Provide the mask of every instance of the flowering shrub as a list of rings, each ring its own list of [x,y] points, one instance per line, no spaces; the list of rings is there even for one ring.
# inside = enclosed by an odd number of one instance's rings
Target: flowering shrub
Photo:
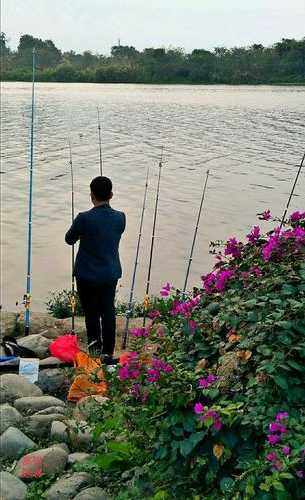
[[[149,328],[132,331],[134,351],[114,373],[109,374],[110,402],[100,410],[96,425],[101,437],[133,448],[127,457],[110,460],[109,451],[104,455],[98,452],[96,460],[103,469],[104,484],[117,499],[166,499],[179,498],[284,500],[305,498],[305,415],[304,411],[305,391],[305,218],[303,212],[295,212],[282,228],[276,227],[265,236],[256,224],[248,233],[243,243],[231,236],[225,245],[224,251],[217,254],[215,268],[201,279],[203,288],[185,296],[166,283],[150,314]],[[268,209],[258,217],[266,221],[272,219]]]

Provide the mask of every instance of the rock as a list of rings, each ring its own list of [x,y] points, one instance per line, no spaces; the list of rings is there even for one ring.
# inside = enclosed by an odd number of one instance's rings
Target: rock
[[[48,349],[51,342],[51,340],[46,338],[42,335],[38,334],[33,334],[35,335],[30,335],[17,340],[19,345],[27,348],[32,350],[39,358],[45,358],[49,352]]]
[[[0,434],[2,434],[7,429],[12,426],[16,426],[21,422],[22,418],[21,414],[14,408],[8,404],[4,404],[0,405]]]
[[[2,471],[0,473],[0,491],[1,497],[0,495],[1,500],[26,500],[27,489],[26,485],[22,481],[8,472]]]
[[[15,408],[19,411],[26,414],[32,414],[38,411],[43,410],[52,406],[65,407],[65,403],[59,399],[52,396],[41,396],[39,397],[23,397],[16,400],[14,404]]]
[[[67,426],[63,422],[59,421],[53,421],[51,425],[50,432],[50,436],[51,440],[67,442],[68,440]]]
[[[56,318],[55,318],[49,314],[45,313],[36,313],[31,311],[31,329],[30,334],[40,334],[45,331],[49,329],[53,329],[56,325]],[[22,332],[24,329],[24,310],[19,315],[18,322],[19,328]]]
[[[4,336],[9,336],[13,335],[16,331],[16,325],[18,318],[18,313],[14,313],[5,311],[1,311],[0,320],[0,327],[1,335]]]
[[[87,453],[81,452],[76,452],[68,455],[68,465],[72,465],[76,463],[82,462],[89,458],[90,458],[91,455]]]
[[[15,474],[19,479],[28,480],[37,479],[43,476],[57,474],[61,473],[65,468],[67,462],[68,454],[61,448],[57,446],[53,446],[48,448],[39,450],[26,455],[21,458],[16,465]]]
[[[74,497],[73,500],[111,500],[107,493],[101,488],[97,487],[90,487],[92,488],[87,488],[83,490]]]
[[[62,335],[66,333],[71,331],[71,318],[65,318],[63,319],[58,319],[55,321],[55,325],[57,329],[61,332],[60,334]],[[81,337],[86,334],[86,330],[85,321],[84,317],[75,317],[75,330]]]
[[[62,393],[64,391],[68,388],[69,382],[63,370],[58,368],[50,368],[48,369],[40,370],[38,380],[36,384],[42,391],[48,394],[53,395],[58,393]]]
[[[61,421],[65,419],[65,416],[60,414],[51,414],[47,415],[33,415],[26,418],[25,423],[25,428],[28,433],[32,436],[39,438],[44,438],[49,437],[52,422],[56,420]]]
[[[81,472],[75,473],[68,477],[64,477],[55,482],[47,492],[46,497],[47,500],[69,500],[73,498],[83,487],[88,486],[92,482],[89,474]]]
[[[70,444],[72,448],[78,451],[85,450],[85,451],[91,448],[93,440],[93,436],[92,431],[90,427],[85,421],[66,420],[68,429],[67,430]]]
[[[96,395],[92,395],[94,396],[88,396],[81,399],[77,404],[73,412],[74,418],[77,420],[87,420],[91,413],[93,408],[95,407],[95,408],[104,404],[108,401],[109,401],[109,398],[102,396]]]
[[[58,447],[59,447],[69,454],[70,454],[70,451],[68,446],[64,441],[63,443],[59,443],[53,444]]]
[[[40,359],[39,366],[41,367],[50,365],[59,366],[65,364],[64,362],[55,357],[51,356],[50,356],[41,360]]]
[[[15,458],[19,457],[24,450],[28,450],[36,447],[36,444],[22,432],[18,429],[14,427],[10,427],[0,436],[0,450],[1,456],[8,458]]]
[[[33,384],[23,377],[15,374],[4,374],[0,376],[0,403],[11,402],[18,398],[30,396],[42,396],[42,392],[40,388]]]
[[[47,408],[46,408],[35,413],[35,415],[41,415],[58,414],[65,415],[65,414],[67,410],[65,407],[52,406]]]

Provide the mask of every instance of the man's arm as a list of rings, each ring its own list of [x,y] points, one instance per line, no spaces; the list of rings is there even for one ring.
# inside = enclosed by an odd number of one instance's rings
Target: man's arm
[[[82,223],[81,222],[81,214],[78,214],[76,218],[74,220],[70,228],[67,232],[65,236],[65,240],[67,244],[72,245],[76,243],[80,238],[81,232]]]

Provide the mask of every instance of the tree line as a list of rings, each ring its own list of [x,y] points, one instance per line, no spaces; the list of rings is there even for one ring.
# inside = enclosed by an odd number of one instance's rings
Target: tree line
[[[10,49],[5,33],[0,33],[1,64],[1,79],[8,81],[31,81],[32,48],[36,47],[37,59],[37,80],[50,82],[134,83],[229,84],[305,84],[305,37],[300,40],[285,38],[271,46],[265,47],[261,44],[255,44],[248,47],[236,47],[232,48],[218,47],[211,51],[203,49],[194,49],[190,54],[179,48],[149,48],[139,51],[134,46],[116,45],[112,47],[110,56],[85,51],[80,54],[72,50],[64,52],[57,48],[52,40],[43,40],[27,34],[21,36],[16,50]]]

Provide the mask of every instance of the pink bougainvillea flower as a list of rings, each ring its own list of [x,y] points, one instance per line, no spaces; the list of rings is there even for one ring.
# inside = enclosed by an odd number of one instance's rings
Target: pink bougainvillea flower
[[[230,255],[234,258],[239,258],[241,255],[241,250],[243,246],[243,245],[240,241],[239,243],[235,237],[231,237],[227,242],[224,252],[225,256],[230,256]]]
[[[217,280],[215,284],[215,288],[219,291],[221,292],[224,291],[226,283],[234,276],[234,271],[229,269],[228,270],[220,271],[217,276]]]
[[[288,412],[278,412],[276,415],[276,421],[278,422],[284,419],[287,419],[289,416]]]
[[[289,446],[284,446],[281,451],[282,451],[283,454],[287,456],[290,455],[290,451],[291,451]]]
[[[149,333],[149,331],[147,328],[143,327],[137,327],[139,328],[134,328],[130,330],[130,332],[131,336],[139,338],[143,337],[147,337]]]
[[[129,370],[127,366],[122,366],[124,367],[119,368],[118,373],[118,375],[121,381],[127,380],[129,377]]]
[[[289,218],[289,221],[293,223],[305,219],[305,212],[302,212],[296,211],[292,213]]]
[[[217,381],[217,377],[213,374],[209,374],[206,378],[201,378],[198,383],[200,388],[207,388],[215,382]]]
[[[222,427],[222,423],[220,418],[216,418],[214,421],[213,426],[214,430],[219,431],[220,431]]]
[[[251,231],[247,236],[247,238],[251,244],[255,245],[259,239],[261,235],[260,232],[260,227],[258,226],[254,226]]]
[[[279,443],[280,441],[281,443],[281,436],[280,436],[277,434],[272,434],[267,436],[267,440],[270,445],[274,445]]]
[[[279,248],[280,242],[280,228],[276,228],[272,234],[269,238],[268,242],[263,246],[262,250],[262,254],[263,258],[265,261],[269,261],[273,253],[274,252]]]
[[[149,312],[148,316],[149,316],[150,319],[154,320],[160,317],[161,315],[160,311],[156,310]]]
[[[251,268],[249,272],[250,274],[254,274],[257,277],[262,276],[262,270],[257,266],[255,266]]]
[[[169,296],[171,291],[173,287],[169,284],[171,283],[166,283],[162,288],[160,291],[161,296],[165,297]]]
[[[193,320],[189,320],[188,324],[190,329],[192,333],[195,333],[196,330],[198,325],[197,326],[197,322]]]
[[[281,424],[277,422],[272,422],[271,424],[270,422],[269,428],[270,432],[275,433],[273,432],[278,432],[283,433],[287,432],[287,428]]]
[[[270,209],[266,210],[262,213],[260,214],[256,214],[259,215],[259,219],[261,220],[265,220],[267,221],[271,219],[271,212]]]
[[[296,472],[296,476],[301,479],[305,478],[305,472],[303,470],[299,470],[297,471]]]
[[[194,412],[197,414],[202,414],[204,410],[204,406],[200,403],[195,403],[194,408]]]
[[[278,460],[278,454],[277,456],[276,452],[271,452],[266,455],[266,459],[271,462],[276,462],[274,461]]]

